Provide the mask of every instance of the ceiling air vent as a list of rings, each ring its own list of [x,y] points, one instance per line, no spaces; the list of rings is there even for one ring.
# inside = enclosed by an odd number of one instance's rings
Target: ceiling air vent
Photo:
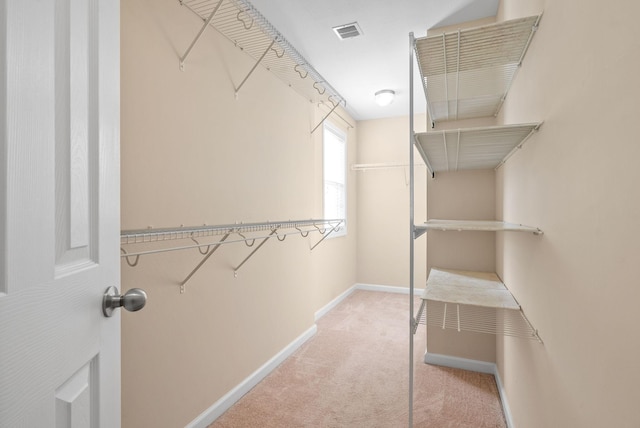
[[[333,27],[333,30],[336,34],[341,40],[352,38],[362,35],[362,31],[356,22],[351,23],[335,27]]]

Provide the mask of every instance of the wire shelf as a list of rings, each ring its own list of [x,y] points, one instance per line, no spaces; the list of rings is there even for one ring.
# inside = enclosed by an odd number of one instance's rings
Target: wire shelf
[[[421,323],[428,325],[451,330],[508,336],[541,341],[535,329],[533,329],[521,310],[517,310],[497,308],[491,308],[469,305],[455,304],[425,300],[426,308],[421,318]]]
[[[121,245],[139,244],[218,236],[230,234],[250,234],[248,233],[288,229],[296,229],[292,234],[303,233],[311,231],[331,229],[343,223],[343,219],[310,219],[308,220],[295,220],[255,223],[243,223],[220,225],[209,225],[169,228],[127,230],[121,231]],[[255,239],[252,237],[230,241],[228,243]],[[169,251],[174,248],[169,248],[164,251]],[[182,249],[181,246],[174,249]]]
[[[543,231],[536,227],[527,226],[520,224],[498,221],[464,220],[448,220],[430,219],[422,225],[416,225],[416,229],[426,230],[451,231],[504,231],[529,232],[538,235],[542,235]]]
[[[205,28],[207,23],[228,39],[239,49],[247,54],[256,61],[256,67],[259,63],[311,102],[317,103],[324,102],[329,102],[334,106],[341,104],[346,105],[346,101],[315,69],[248,0],[182,0],[179,2],[205,21]],[[201,32],[181,59],[181,65],[184,65],[184,60],[199,37]],[[236,93],[253,71],[252,69],[236,89]]]
[[[541,15],[537,15],[483,26],[434,35],[416,39],[414,47],[426,97],[430,117],[433,122],[479,117],[495,116],[499,111],[537,28]]]
[[[171,228],[127,230],[121,232],[121,257],[129,266],[134,267],[138,265],[140,256],[188,249],[198,249],[203,258],[180,284],[180,292],[185,293],[185,285],[193,276],[222,245],[243,242],[253,250],[234,269],[235,277],[240,268],[271,238],[275,237],[280,241],[284,241],[288,235],[300,235],[305,238],[312,232],[318,232],[323,236],[309,249],[312,250],[331,234],[339,230],[344,223],[344,219],[311,219],[303,220],[254,223],[242,223],[236,224]],[[220,237],[214,241],[198,241],[199,238]],[[123,248],[130,245],[134,247],[134,251]],[[192,241],[185,243],[184,239]]]
[[[433,268],[430,272],[426,287],[422,296],[423,301],[417,318],[420,323],[445,329],[510,336],[537,340],[541,341],[537,333],[523,313],[519,304],[495,273],[446,270]]]
[[[466,170],[491,169],[500,167],[516,150],[520,148],[533,133],[539,129],[541,123],[508,125],[476,128],[456,129],[415,134],[415,144],[427,166],[432,173]]]

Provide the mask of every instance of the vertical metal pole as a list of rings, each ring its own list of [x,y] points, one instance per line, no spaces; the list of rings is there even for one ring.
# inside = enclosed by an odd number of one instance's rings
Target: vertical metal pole
[[[409,348],[409,428],[413,428],[413,397],[414,355],[414,308],[413,304],[414,298],[414,149],[413,149],[415,134],[414,136],[413,75],[413,61],[414,35],[412,31],[409,35],[410,42],[409,59],[409,104],[409,124],[410,128],[409,151],[409,156],[410,186],[409,190],[410,196],[409,206],[410,213],[409,218],[409,227],[410,247],[409,256],[410,260],[409,285],[410,289],[409,298],[410,311]]]

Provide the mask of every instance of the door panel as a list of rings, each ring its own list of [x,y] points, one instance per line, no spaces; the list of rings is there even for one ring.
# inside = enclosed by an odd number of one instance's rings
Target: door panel
[[[55,397],[56,401],[55,414],[56,428],[73,428],[98,426],[98,407],[96,381],[95,372],[97,368],[95,360],[93,360],[83,367],[77,372],[60,387],[56,390]]]
[[[56,102],[55,125],[56,174],[55,178],[56,202],[56,275],[61,276],[95,262],[97,237],[96,221],[97,205],[90,195],[96,195],[98,179],[96,166],[98,161],[97,144],[97,111],[96,96],[91,90],[98,78],[97,60],[95,42],[98,38],[98,29],[96,0],[58,0],[55,22],[55,98]]]
[[[119,284],[119,4],[118,0],[0,0],[0,123],[4,125],[0,138],[0,364],[0,427],[120,427],[120,325],[119,310],[111,319],[102,316],[102,296],[107,287]]]

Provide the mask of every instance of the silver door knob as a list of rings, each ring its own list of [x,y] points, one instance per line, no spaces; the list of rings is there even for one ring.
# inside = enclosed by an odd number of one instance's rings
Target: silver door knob
[[[133,288],[127,291],[124,295],[120,295],[117,287],[111,286],[104,293],[102,306],[104,317],[112,317],[114,309],[122,307],[131,312],[140,310],[145,306],[147,299],[147,295],[144,290],[137,288]]]

